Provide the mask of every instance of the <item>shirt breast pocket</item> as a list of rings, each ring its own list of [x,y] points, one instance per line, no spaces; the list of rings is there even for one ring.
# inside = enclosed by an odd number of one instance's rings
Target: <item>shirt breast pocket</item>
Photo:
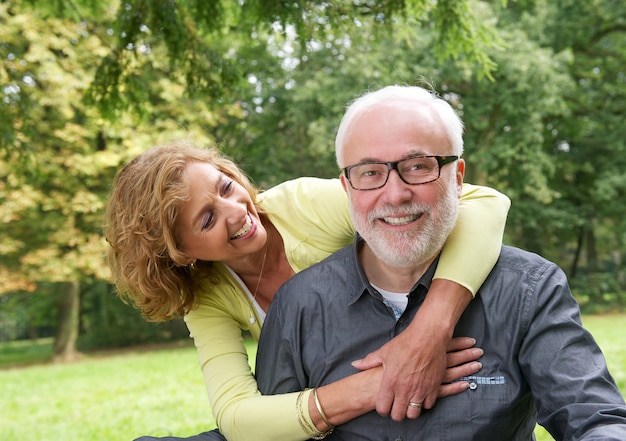
[[[506,376],[497,374],[492,376],[484,376],[474,375],[461,378],[456,381],[467,381],[469,384],[469,389],[455,397],[454,404],[455,410],[459,415],[463,415],[466,422],[479,425],[492,425],[507,422],[511,407],[511,386],[508,382]]]

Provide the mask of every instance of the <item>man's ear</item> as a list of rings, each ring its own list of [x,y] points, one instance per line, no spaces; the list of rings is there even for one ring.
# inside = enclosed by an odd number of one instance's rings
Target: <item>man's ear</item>
[[[340,175],[340,180],[343,188],[347,193],[347,185],[349,185],[349,183],[347,181],[347,179],[343,173],[343,171]]]
[[[456,173],[457,185],[457,191],[460,199],[462,192],[462,188],[465,170],[465,163],[464,159],[458,159],[457,162],[457,169]]]

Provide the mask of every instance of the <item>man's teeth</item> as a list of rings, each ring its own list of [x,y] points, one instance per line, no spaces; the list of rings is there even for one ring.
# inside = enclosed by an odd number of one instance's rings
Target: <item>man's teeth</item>
[[[407,215],[409,216],[399,217],[384,217],[383,220],[385,222],[392,225],[403,225],[412,222],[420,217],[420,215]]]
[[[246,216],[246,222],[242,227],[235,235],[230,238],[233,239],[237,239],[237,238],[245,236],[250,230],[252,226],[252,222],[250,216]]]

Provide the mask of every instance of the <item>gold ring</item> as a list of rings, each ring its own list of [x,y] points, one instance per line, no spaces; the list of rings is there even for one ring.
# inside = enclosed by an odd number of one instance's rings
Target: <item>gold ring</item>
[[[422,403],[409,402],[408,406],[412,408],[420,408],[422,407]]]

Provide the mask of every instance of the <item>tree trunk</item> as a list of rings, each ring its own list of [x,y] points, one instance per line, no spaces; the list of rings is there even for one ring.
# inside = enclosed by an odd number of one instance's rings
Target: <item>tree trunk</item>
[[[589,227],[586,232],[587,256],[587,264],[590,272],[599,272],[598,258],[596,246],[596,242],[595,233],[593,227],[594,224],[592,219]]]
[[[622,254],[621,250],[624,247],[620,247],[619,249],[612,252],[613,263],[615,267],[616,277],[619,283],[623,284],[626,279],[625,274],[623,270],[622,263]]]
[[[585,226],[581,226],[579,231],[576,250],[575,254],[570,271],[570,278],[574,279],[577,275],[578,265],[582,250],[585,233]]]
[[[57,314],[57,326],[53,354],[53,360],[56,362],[68,362],[76,360],[78,357],[76,346],[79,324],[80,294],[80,283],[77,281],[59,283]]]

